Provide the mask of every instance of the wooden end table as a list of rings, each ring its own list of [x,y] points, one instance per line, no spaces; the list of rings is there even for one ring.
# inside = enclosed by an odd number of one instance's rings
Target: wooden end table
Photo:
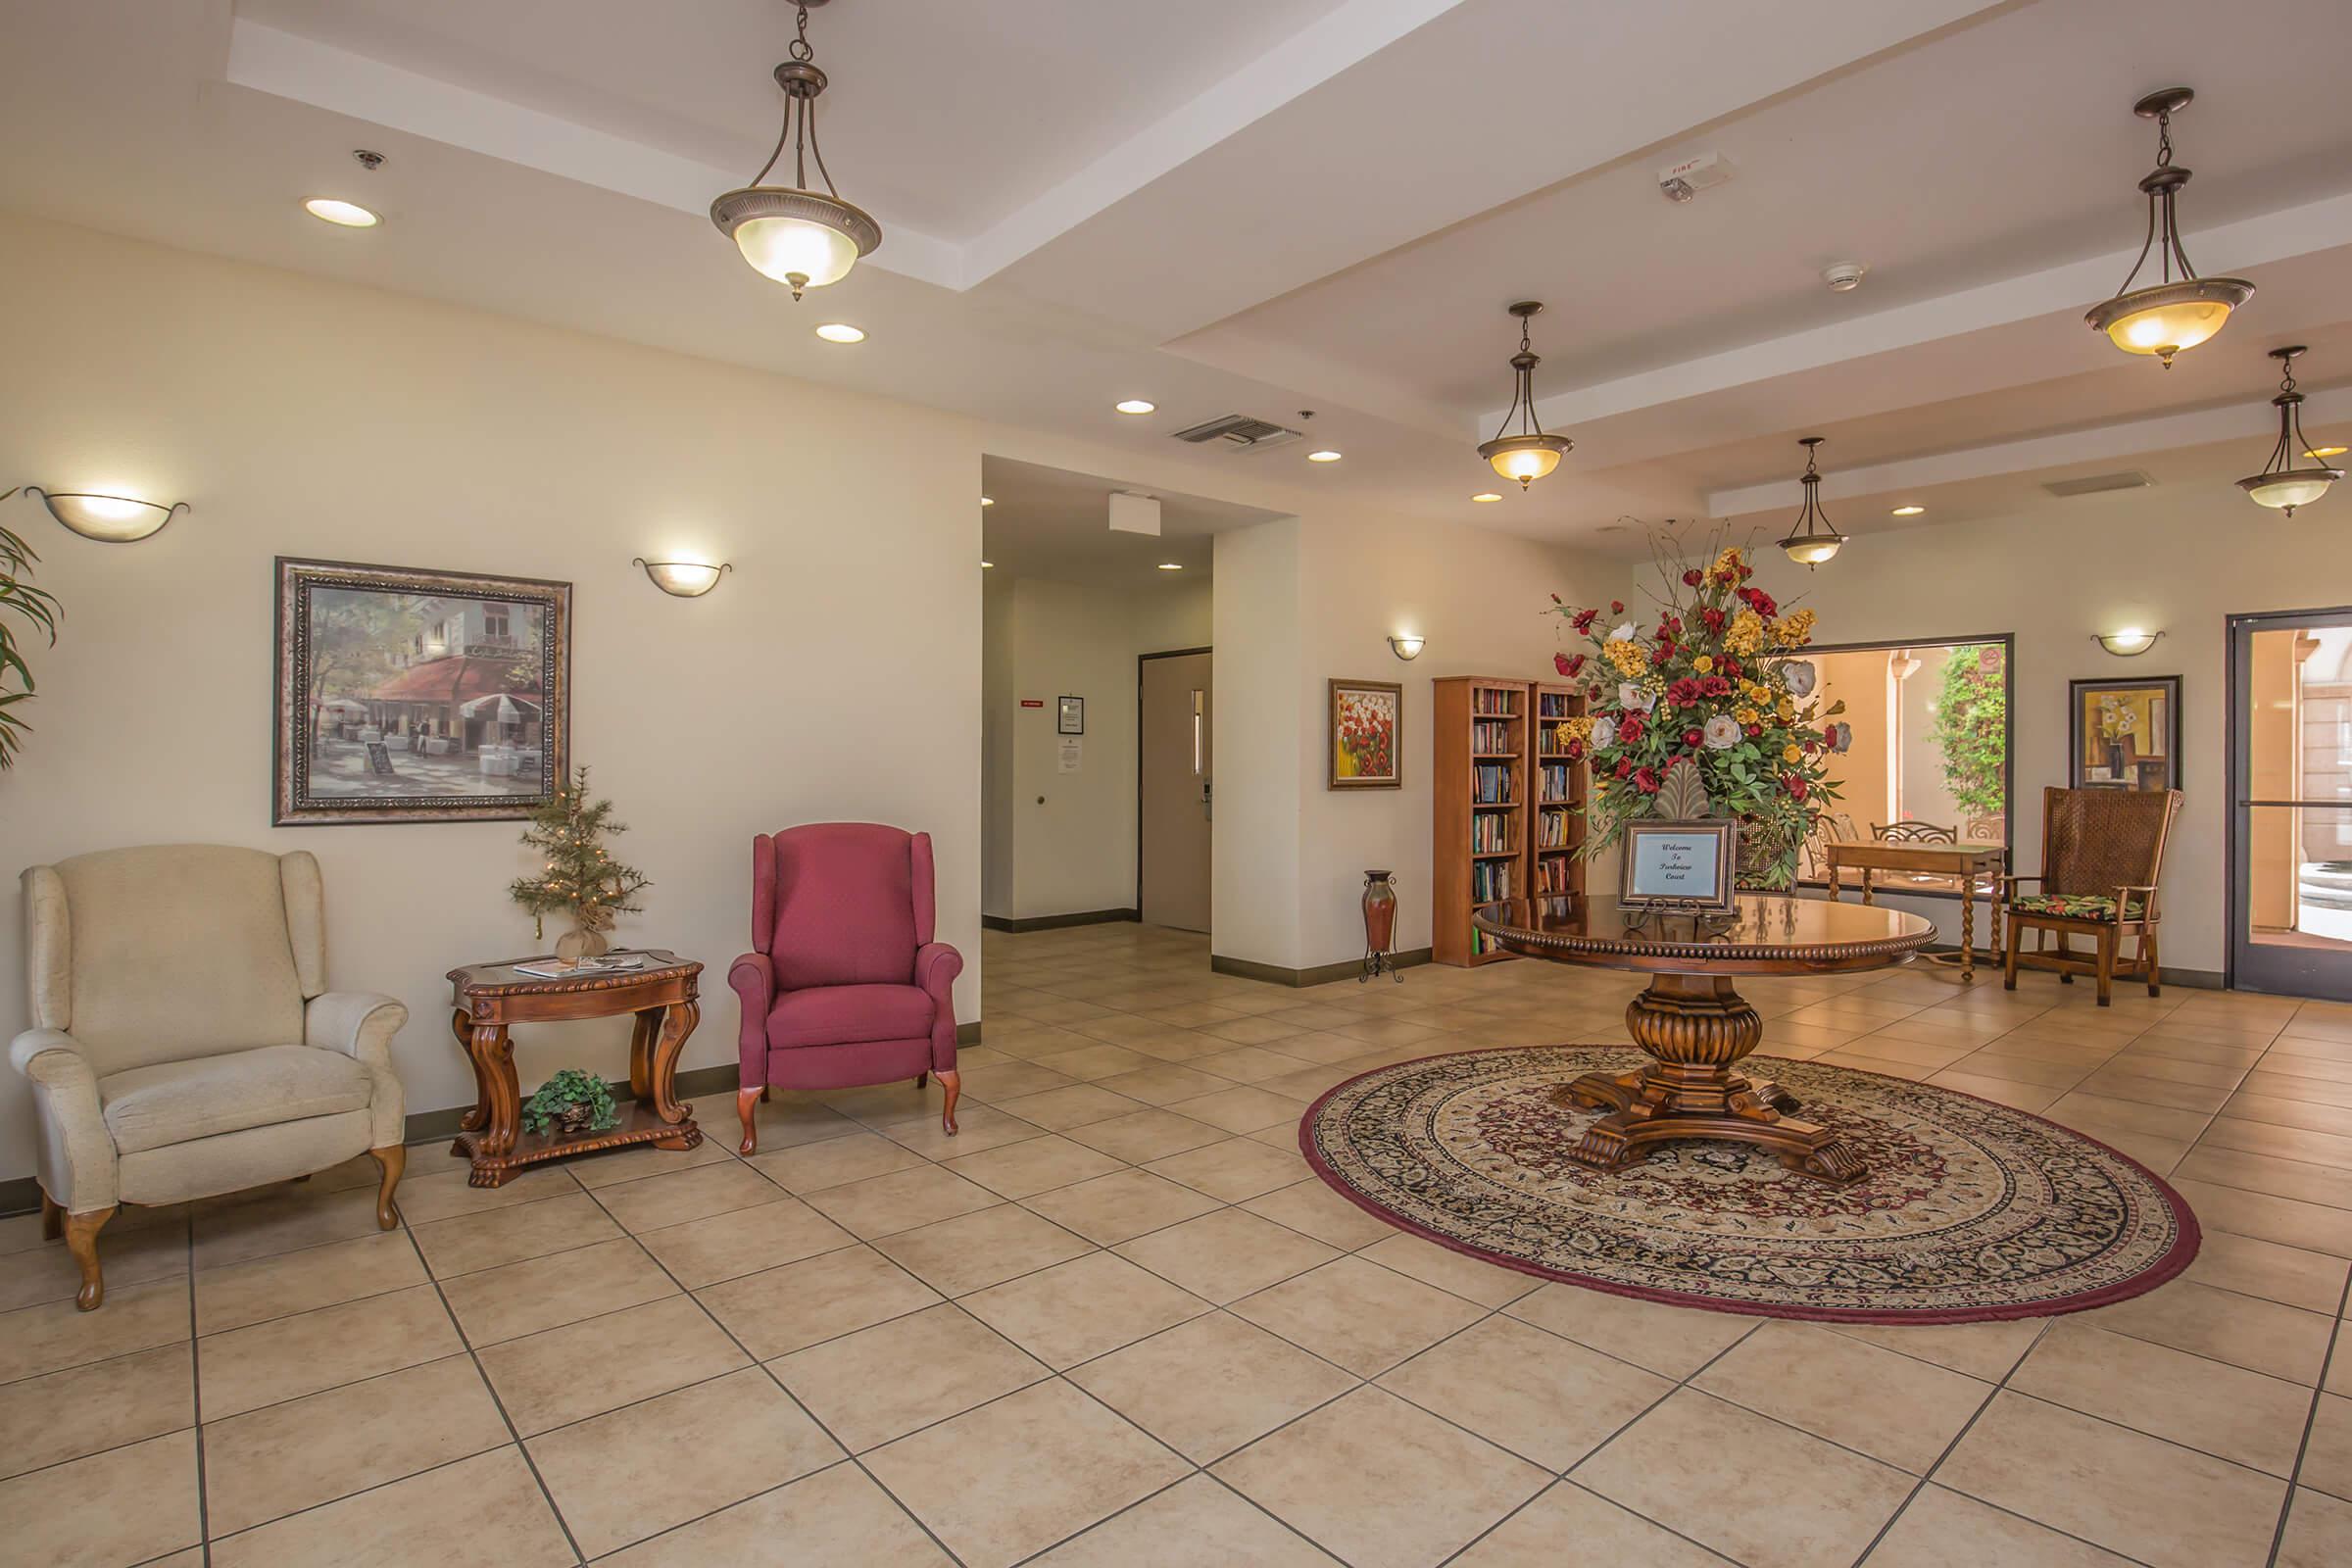
[[[1831,899],[1842,897],[1842,872],[1849,868],[1859,871],[1863,905],[1875,905],[1874,873],[1884,871],[1931,874],[1957,878],[1960,884],[1961,941],[1958,955],[1929,955],[1930,962],[1957,964],[1964,980],[1973,981],[1975,962],[1974,932],[1975,888],[1980,875],[1997,879],[2005,872],[2007,846],[1993,841],[1832,840],[1824,844]],[[1991,956],[1997,961],[2003,952],[2003,902],[1997,891],[1991,899]]]
[[[1649,973],[1650,983],[1627,1007],[1632,1042],[1651,1058],[1646,1066],[1624,1074],[1589,1073],[1553,1091],[1555,1102],[1611,1111],[1585,1129],[1570,1157],[1604,1172],[1643,1157],[1648,1145],[1679,1139],[1717,1139],[1764,1147],[1790,1169],[1838,1185],[1867,1174],[1856,1151],[1828,1129],[1792,1118],[1798,1102],[1774,1083],[1751,1081],[1734,1068],[1762,1043],[1763,1019],[1735,989],[1734,976],[1854,972],[1902,964],[1933,939],[1935,927],[1915,913],[1831,902],[1742,895],[1733,916],[1713,920],[1624,907],[1614,901],[1574,896],[1512,901],[1474,909],[1472,923],[1508,951],[1554,962]]]
[[[664,951],[647,950],[643,968],[549,978],[523,974],[514,965],[552,961],[532,956],[450,970],[454,1002],[453,1032],[471,1061],[477,1088],[477,1104],[464,1117],[451,1153],[472,1160],[470,1186],[497,1188],[530,1163],[643,1143],[679,1152],[696,1148],[704,1139],[688,1105],[677,1102],[674,1083],[676,1063],[699,1019],[698,979],[704,965]],[[567,1021],[612,1016],[634,1013],[628,1084],[634,1099],[615,1127],[573,1134],[524,1132],[519,1125],[521,1102],[508,1030],[512,1024]]]

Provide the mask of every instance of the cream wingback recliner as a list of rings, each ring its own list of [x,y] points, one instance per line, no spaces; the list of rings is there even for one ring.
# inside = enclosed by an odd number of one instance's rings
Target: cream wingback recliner
[[[14,1040],[10,1062],[32,1081],[40,1129],[37,1168],[47,1237],[63,1234],[82,1275],[76,1304],[90,1311],[104,1298],[95,1239],[119,1203],[167,1204],[307,1175],[368,1152],[382,1168],[376,1221],[386,1230],[398,1223],[392,1196],[404,1168],[404,1094],[389,1059],[390,1041],[408,1017],[405,1006],[386,995],[326,992],[320,872],[313,855],[208,846],[157,846],[93,853],[23,872],[32,1027]]]

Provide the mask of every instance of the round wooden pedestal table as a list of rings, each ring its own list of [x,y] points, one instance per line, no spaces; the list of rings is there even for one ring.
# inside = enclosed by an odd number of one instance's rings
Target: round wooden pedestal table
[[[1560,1102],[1612,1110],[1586,1130],[1570,1155],[1585,1165],[1606,1171],[1641,1157],[1645,1147],[1674,1139],[1714,1139],[1762,1146],[1792,1170],[1842,1185],[1866,1173],[1853,1149],[1825,1128],[1792,1118],[1798,1102],[1773,1083],[1752,1081],[1734,1068],[1763,1041],[1763,1019],[1734,987],[1734,976],[1841,973],[1901,965],[1934,938],[1934,926],[1921,916],[1889,908],[1772,896],[1740,896],[1733,911],[1703,916],[1621,906],[1613,900],[1572,896],[1504,902],[1477,908],[1471,922],[1508,952],[1547,961],[1650,973],[1651,983],[1627,1007],[1628,1030],[1651,1063],[1625,1074],[1588,1073],[1556,1092]]]

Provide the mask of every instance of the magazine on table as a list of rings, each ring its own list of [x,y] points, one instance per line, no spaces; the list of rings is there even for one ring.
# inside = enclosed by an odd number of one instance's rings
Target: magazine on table
[[[570,961],[558,958],[539,959],[513,965],[516,972],[541,978],[568,978],[600,973],[623,972],[642,968],[650,962],[649,955],[642,952],[620,951]]]

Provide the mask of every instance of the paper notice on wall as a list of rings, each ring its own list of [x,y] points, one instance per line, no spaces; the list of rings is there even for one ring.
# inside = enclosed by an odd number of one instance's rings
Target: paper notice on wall
[[[1067,774],[1080,771],[1083,756],[1083,739],[1078,737],[1066,737],[1061,740],[1058,747],[1058,772]]]

